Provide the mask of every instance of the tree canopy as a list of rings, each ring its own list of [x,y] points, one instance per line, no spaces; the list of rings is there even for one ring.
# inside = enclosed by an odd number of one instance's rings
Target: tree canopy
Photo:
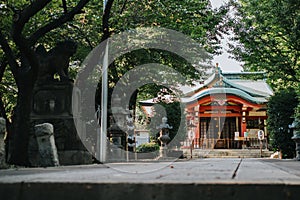
[[[260,1],[244,0],[237,1],[231,1],[234,8],[233,30],[235,34],[234,40],[238,41],[238,45],[231,45],[231,51],[235,56],[238,59],[244,62],[244,69],[256,71],[266,71],[268,74],[268,78],[271,85],[275,89],[290,87],[299,87],[299,74],[297,74],[300,69],[300,2],[297,0],[264,0]]]
[[[78,45],[78,51],[72,58],[72,65],[74,69],[74,77],[81,62],[93,48],[112,34],[116,34],[120,32],[138,27],[153,27],[157,26],[174,29],[190,36],[212,53],[218,53],[221,33],[226,32],[227,28],[225,21],[228,7],[224,6],[217,10],[213,10],[208,0],[171,1],[158,1],[154,0],[148,1],[108,0],[104,13],[102,1],[92,0],[63,0],[59,1],[45,0],[9,0],[0,2],[0,13],[1,19],[0,28],[0,81],[1,100],[0,107],[1,115],[5,117],[9,123],[13,123],[14,147],[11,162],[15,164],[27,165],[27,146],[29,126],[29,116],[32,98],[32,91],[39,68],[39,63],[34,49],[41,44],[47,49],[51,49],[58,41],[69,39],[76,41]],[[141,63],[146,50],[149,56],[156,54],[154,61],[159,60],[171,65],[169,59],[174,56],[166,53],[147,49],[129,54],[113,63],[115,71],[111,73],[110,81],[112,86],[125,72],[137,63]],[[182,70],[192,74],[191,70]]]
[[[247,0],[242,0],[236,1],[234,0],[230,2],[234,9],[233,18],[231,22],[235,35],[232,39],[238,42],[231,46],[231,51],[236,58],[244,62],[244,67],[246,70],[259,71],[265,71],[269,82],[275,91],[275,95],[270,100],[268,110],[268,126],[273,142],[274,147],[282,150],[285,157],[291,157],[294,151],[293,142],[291,141],[292,133],[288,132],[288,126],[294,120],[290,117],[300,117],[300,104],[298,104],[298,111],[294,112],[300,99],[300,9],[300,1],[296,0],[263,0],[259,1]]]
[[[109,18],[107,22],[110,24],[109,30],[110,34],[113,34],[138,27],[154,27],[156,26],[168,28],[179,31],[193,38],[203,46],[211,53],[218,53],[220,46],[220,42],[221,34],[225,32],[228,28],[225,24],[228,7],[224,6],[217,10],[213,10],[208,0],[198,1],[194,0],[190,1],[133,1],[121,0],[119,1],[108,1],[112,4]],[[33,48],[40,44],[44,44],[47,50],[54,46],[56,42],[66,39],[71,39],[79,43],[77,52],[72,59],[75,61],[73,67],[77,70],[80,63],[91,50],[100,42],[103,35],[103,21],[102,12],[103,6],[101,1],[94,0],[78,1],[74,0],[70,1],[43,1],[39,2],[40,9],[33,13],[22,27],[21,33],[29,42],[29,47]],[[22,0],[18,1],[9,0],[1,3],[0,11],[1,19],[1,39],[7,40],[16,61],[20,55],[20,50],[14,41],[11,32],[15,17],[24,10],[34,6],[30,5],[38,5],[36,1]],[[152,57],[152,61],[165,60],[160,62],[166,63],[166,53],[158,53],[154,57],[154,50],[141,50],[127,55],[116,62],[117,66],[119,77],[133,65],[150,61],[149,57]],[[4,56],[3,45],[1,45],[0,53],[1,57],[1,77],[3,77],[1,93],[7,98],[6,94],[12,95],[12,90],[5,89],[3,85],[13,86],[9,80],[13,80],[9,73],[5,72],[11,70],[6,69],[7,61]],[[11,97],[9,101],[3,99],[6,112],[11,114],[13,101],[12,97],[16,95],[17,88],[14,87],[15,94]],[[118,80],[118,77],[112,77],[112,82]],[[182,70],[189,71],[191,76],[195,73],[191,70]],[[81,10],[74,8],[81,5]],[[146,52],[149,56],[139,56],[145,54]],[[74,77],[77,73],[72,73]]]
[[[300,2],[296,0],[266,0],[260,1],[241,0],[237,1],[231,1],[231,4],[234,8],[234,18],[231,22],[235,35],[233,39],[239,43],[231,46],[231,51],[235,56],[238,59],[245,63],[244,68],[248,70],[257,71],[266,71],[268,75],[268,80],[275,91],[288,88],[294,88],[297,92],[299,99],[300,97],[300,18]]]

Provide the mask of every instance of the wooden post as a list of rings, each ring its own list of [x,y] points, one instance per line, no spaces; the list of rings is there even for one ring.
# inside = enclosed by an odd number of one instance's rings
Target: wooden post
[[[190,157],[192,160],[192,153],[194,144],[194,140],[193,138],[190,145],[190,149],[191,157]]]
[[[262,140],[260,140],[260,157],[262,157],[262,148],[263,144]]]

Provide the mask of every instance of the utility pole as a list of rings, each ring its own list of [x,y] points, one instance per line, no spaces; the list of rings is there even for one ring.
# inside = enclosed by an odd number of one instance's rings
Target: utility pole
[[[107,137],[107,115],[108,87],[108,38],[106,43],[105,50],[103,58],[102,77],[102,87],[101,92],[102,90],[101,101],[101,122],[100,124],[101,130],[97,131],[98,137],[98,142],[97,140],[98,148],[98,153],[97,151],[98,156],[97,156],[100,162],[105,162],[106,160]],[[108,0],[103,0],[103,14],[105,11],[106,5]]]

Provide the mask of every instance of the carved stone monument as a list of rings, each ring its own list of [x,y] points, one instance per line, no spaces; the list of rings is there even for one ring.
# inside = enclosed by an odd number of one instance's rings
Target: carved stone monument
[[[35,134],[37,139],[38,147],[41,159],[39,164],[43,167],[53,166],[57,166],[60,164],[59,163],[56,146],[55,144],[53,132],[53,125],[48,123],[43,123],[45,124],[40,124],[35,126]]]
[[[29,137],[29,162],[34,166],[40,163],[40,159],[39,150],[35,134],[34,127],[38,124],[49,123],[53,125],[55,142],[58,151],[59,163],[62,165],[87,164],[92,163],[92,156],[86,149],[82,143],[77,133],[74,121],[80,121],[81,115],[81,110],[80,106],[81,98],[81,93],[79,89],[74,86],[73,81],[69,78],[67,70],[69,63],[69,59],[75,51],[76,46],[74,42],[66,41],[60,43],[50,51],[46,52],[44,48],[39,46],[36,51],[41,56],[40,63],[41,70],[38,75],[37,82],[34,88],[33,95],[33,100],[31,112],[31,124],[32,130]],[[53,77],[55,73],[59,75],[60,80]],[[48,69],[52,67],[55,69]]]
[[[130,114],[128,110],[124,109],[121,105],[121,99],[120,97],[116,95],[117,96],[113,96],[111,109],[110,112],[113,113],[113,118],[112,116],[110,122],[110,126],[108,129],[108,137],[110,141],[109,148],[110,146],[109,156],[108,154],[108,159],[110,162],[119,161],[125,161],[126,159],[126,148],[127,144],[126,133],[126,117]]]

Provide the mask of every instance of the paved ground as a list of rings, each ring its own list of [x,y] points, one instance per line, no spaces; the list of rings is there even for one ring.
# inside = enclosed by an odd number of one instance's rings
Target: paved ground
[[[180,199],[184,198],[207,199],[213,199],[219,197],[223,199],[260,199],[269,199],[297,199],[300,195],[300,161],[290,160],[262,159],[251,159],[227,158],[225,159],[204,159],[180,160],[173,162],[142,162],[114,163],[102,165],[70,166],[62,166],[54,168],[27,168],[0,170],[0,197],[6,197],[10,199],[82,199],[88,199],[92,198],[103,199]]]

